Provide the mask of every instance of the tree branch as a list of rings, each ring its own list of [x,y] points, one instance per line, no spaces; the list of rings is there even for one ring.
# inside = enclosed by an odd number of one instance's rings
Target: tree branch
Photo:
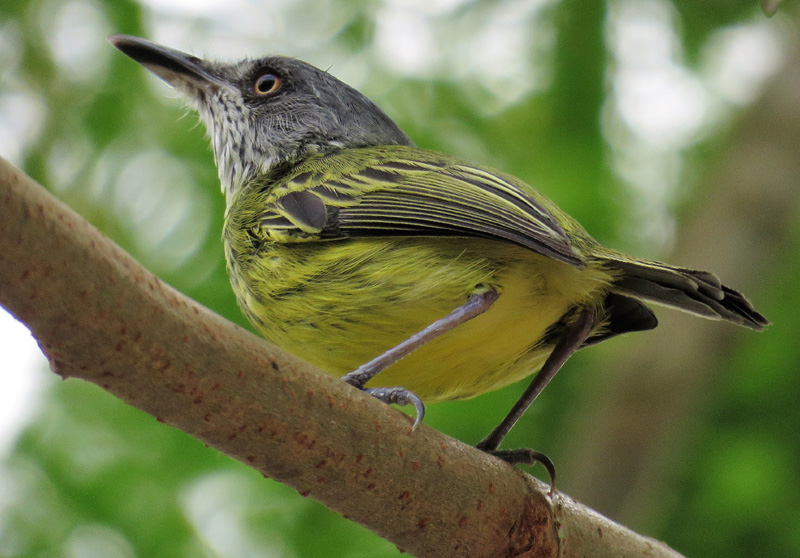
[[[241,329],[164,284],[91,225],[10,164],[0,158],[0,303],[30,328],[57,374],[91,381],[131,404],[312,498],[372,530],[415,556],[617,556],[679,557],[662,543],[637,535],[560,494],[551,503],[541,483],[509,465],[423,425],[412,432],[410,418]]]

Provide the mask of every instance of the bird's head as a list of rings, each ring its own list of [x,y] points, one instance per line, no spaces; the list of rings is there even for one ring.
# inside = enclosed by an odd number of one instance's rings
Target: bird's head
[[[223,191],[230,202],[235,192],[253,178],[267,172],[283,163],[298,161],[313,153],[321,153],[344,148],[397,144],[414,145],[411,141],[387,115],[365,96],[328,73],[302,61],[282,56],[272,56],[229,63],[205,60],[133,36],[115,35],[108,39],[113,45],[175,88],[201,116],[210,136]]]

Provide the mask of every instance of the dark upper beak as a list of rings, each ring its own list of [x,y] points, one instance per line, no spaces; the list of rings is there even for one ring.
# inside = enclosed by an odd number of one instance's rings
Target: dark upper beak
[[[175,88],[187,83],[206,90],[209,86],[227,86],[226,82],[214,75],[206,68],[203,60],[179,51],[165,47],[137,37],[127,35],[117,34],[109,37],[108,41],[123,53],[142,65]]]

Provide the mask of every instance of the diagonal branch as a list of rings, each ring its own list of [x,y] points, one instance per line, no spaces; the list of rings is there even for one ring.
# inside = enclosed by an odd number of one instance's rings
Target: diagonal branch
[[[120,398],[333,509],[372,530],[416,556],[625,556],[676,557],[680,556],[662,544],[629,531],[564,496],[556,495],[554,506],[545,495],[546,487],[515,468],[423,425],[412,432],[410,418],[237,327],[161,282],[105,236],[17,169],[0,158],[0,303],[31,329],[56,374],[94,382]]]

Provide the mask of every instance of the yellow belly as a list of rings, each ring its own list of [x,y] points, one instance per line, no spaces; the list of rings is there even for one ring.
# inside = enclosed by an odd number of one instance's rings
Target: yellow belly
[[[466,398],[505,386],[537,371],[553,347],[539,342],[548,329],[574,307],[599,303],[612,276],[605,270],[592,265],[579,269],[505,242],[458,238],[392,238],[323,243],[274,244],[250,258],[236,258],[229,253],[229,271],[240,305],[259,331],[270,341],[333,374],[342,375],[377,356],[463,304],[471,294],[490,286],[501,294],[490,310],[433,340],[379,374],[368,386],[400,386],[412,390],[426,402]]]

